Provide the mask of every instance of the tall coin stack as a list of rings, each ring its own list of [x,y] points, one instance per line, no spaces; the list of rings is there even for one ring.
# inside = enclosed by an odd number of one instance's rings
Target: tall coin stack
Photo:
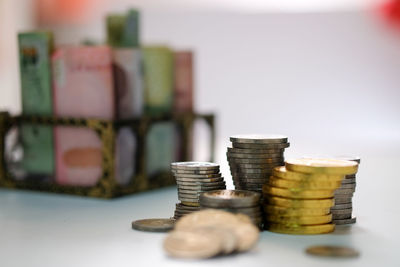
[[[184,215],[200,210],[199,197],[201,193],[213,190],[223,189],[227,188],[225,182],[219,171],[219,165],[214,163],[206,162],[176,162],[171,164],[171,170],[176,180],[178,191],[178,198],[181,202],[176,204],[174,219],[178,219]]]
[[[265,219],[264,224],[265,228],[270,231],[275,232],[291,234],[315,234],[328,233],[334,231],[335,226],[332,222],[332,218],[331,209],[334,204],[334,196],[335,190],[339,188],[345,175],[350,175],[356,173],[358,168],[358,163],[344,160],[328,159],[324,159],[302,158],[303,159],[287,160],[284,167],[278,167],[273,170],[273,174],[267,183],[263,187]]]
[[[356,174],[352,174],[350,175],[346,175],[342,182],[340,187],[335,192],[334,199],[335,197],[335,205],[331,208],[331,212],[333,217],[333,223],[337,225],[352,224],[356,222],[356,217],[352,217],[352,210],[353,212],[352,201],[353,195],[355,191],[356,185]],[[343,157],[336,157],[337,159],[348,160],[356,162],[360,164],[360,157],[347,157],[341,156]]]
[[[261,228],[262,224],[262,215],[260,207],[260,202],[261,194],[256,192],[241,190],[214,190],[216,191],[205,192],[200,195],[200,205],[202,209],[207,208],[220,209],[234,213],[239,213],[247,215],[251,220],[257,227]]]
[[[262,192],[262,185],[266,183],[274,167],[284,165],[284,149],[290,146],[289,145],[287,136],[279,135],[236,135],[229,138],[232,143],[232,148],[228,147],[227,154],[227,158],[229,163],[235,189]]]

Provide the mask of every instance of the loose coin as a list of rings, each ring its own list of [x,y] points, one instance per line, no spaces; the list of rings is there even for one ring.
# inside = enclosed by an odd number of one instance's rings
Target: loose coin
[[[265,228],[269,231],[280,233],[291,234],[320,234],[333,232],[335,228],[335,224],[310,225],[312,226],[287,226],[280,224],[278,224],[268,223]]]
[[[299,159],[295,159],[287,160],[285,165],[287,169],[293,171],[297,172],[310,173],[338,174],[344,175],[353,174],[357,172],[358,168],[358,164],[357,162],[342,160],[331,159],[317,158],[303,158]]]
[[[191,170],[219,170],[219,165],[215,163],[207,162],[197,162],[191,161],[193,162],[177,162],[171,163],[171,167],[172,169]]]
[[[175,222],[175,220],[161,218],[163,219],[147,219],[137,220],[132,222],[132,228],[136,230],[154,232],[166,232],[172,230],[174,226]]]
[[[269,222],[277,223],[290,226],[291,225],[317,225],[329,223],[332,221],[332,214],[323,215],[311,216],[293,216],[273,215],[270,214],[265,216],[265,219]]]
[[[173,231],[168,235],[164,241],[164,248],[169,255],[174,257],[185,258],[207,258],[212,257],[218,254],[222,251],[223,245],[223,239],[219,236],[212,232],[181,231]]]
[[[264,207],[264,211],[269,215],[274,215],[295,216],[313,216],[326,215],[330,213],[330,208],[290,208],[272,205],[265,205]]]
[[[329,199],[306,200],[302,199],[291,199],[279,197],[272,197],[270,196],[264,201],[271,205],[273,205],[291,208],[329,208],[333,206],[335,202],[333,198]]]
[[[306,249],[306,253],[313,255],[326,257],[345,258],[354,257],[358,257],[360,253],[356,250],[348,247],[336,246],[331,246],[323,245],[321,246],[315,246],[309,247]]]
[[[298,199],[325,199],[334,197],[333,190],[308,190],[296,191],[288,189],[280,188],[276,187],[272,187],[265,184],[262,189],[264,194],[265,194],[282,197]]]
[[[332,221],[333,223],[337,225],[352,224],[356,223],[356,217],[354,217],[350,219],[336,219]]]
[[[317,174],[313,174],[297,172],[292,171],[288,170],[285,166],[278,166],[280,167],[275,167],[273,170],[273,176],[289,180],[302,181],[342,181],[344,177],[344,175],[339,174],[339,175]]]
[[[249,191],[239,190],[217,190],[213,191],[205,192],[200,195],[200,204],[210,207],[222,208],[226,208],[231,207],[229,208],[251,207],[256,206],[260,203],[261,194]]]
[[[338,188],[342,185],[340,181],[306,181],[298,181],[288,180],[272,176],[269,179],[269,185],[276,187],[287,188],[295,189],[293,188],[302,189],[316,190],[321,189],[327,189],[333,190]]]
[[[265,144],[286,143],[288,139],[288,137],[283,135],[271,134],[246,134],[242,135],[235,135],[230,137],[230,142],[240,143],[261,144]]]
[[[283,143],[277,144],[279,143],[273,144],[259,144],[241,143],[233,142],[232,145],[233,148],[250,149],[282,149],[286,148],[290,146],[290,143]]]

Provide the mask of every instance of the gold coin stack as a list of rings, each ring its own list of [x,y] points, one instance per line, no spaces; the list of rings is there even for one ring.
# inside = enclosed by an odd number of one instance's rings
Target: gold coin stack
[[[178,191],[178,199],[182,202],[176,204],[174,219],[178,219],[187,214],[200,210],[199,197],[202,192],[221,189],[225,189],[226,185],[224,179],[219,172],[220,168],[218,164],[207,162],[176,162],[171,164],[171,170],[176,180]]]
[[[264,223],[265,229],[274,232],[290,234],[317,234],[328,233],[334,231],[335,226],[332,222],[331,208],[334,204],[334,191],[339,188],[345,175],[357,173],[358,163],[344,160],[302,158],[304,159],[287,160],[284,166],[275,168],[269,180],[263,187],[265,219]]]

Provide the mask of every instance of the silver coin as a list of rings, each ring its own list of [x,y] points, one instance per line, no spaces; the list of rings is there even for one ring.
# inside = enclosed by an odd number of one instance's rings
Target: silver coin
[[[284,151],[284,149],[248,149],[234,148],[228,147],[227,150],[228,153],[245,154],[268,154],[275,155],[273,154],[279,155],[283,155]]]
[[[244,134],[242,135],[235,135],[230,137],[230,141],[232,142],[241,143],[260,144],[264,144],[287,143],[288,139],[288,137],[283,135],[273,134]]]
[[[348,198],[335,198],[335,205],[340,204],[347,204],[352,203],[352,197]]]
[[[270,169],[248,169],[236,167],[230,166],[231,173],[235,173],[240,176],[243,174],[264,174],[268,176],[269,176],[272,174],[272,170]]]
[[[290,143],[272,144],[257,144],[243,143],[239,143],[233,142],[232,145],[233,148],[250,149],[282,149],[286,148],[290,146]]]
[[[149,219],[137,220],[132,222],[132,228],[136,230],[154,232],[166,232],[172,230],[174,226],[175,222],[175,220],[167,219],[162,218],[164,219]]]
[[[177,203],[176,205],[176,209],[181,210],[195,211],[200,210],[200,207],[188,206],[184,205],[181,203]]]
[[[331,213],[336,215],[337,214],[349,214],[349,213],[351,214],[352,212],[352,208],[349,208],[345,209],[334,209],[332,210],[331,208]]]
[[[351,183],[353,184],[342,184],[339,189],[355,189],[356,187],[356,183]]]
[[[352,213],[347,213],[349,214],[332,214],[332,220],[339,220],[346,219],[350,219],[352,215]]]
[[[274,168],[278,166],[282,166],[283,163],[277,163],[273,164],[265,163],[266,164],[260,163],[243,163],[229,162],[229,166],[236,168],[249,169],[268,169],[272,170]]]
[[[185,185],[179,186],[180,189],[191,190],[198,190],[207,191],[225,189],[226,187],[226,185],[224,183],[223,185],[215,186],[211,186],[193,185],[189,185],[191,186]]]
[[[171,163],[171,167],[172,169],[191,170],[212,170],[219,169],[219,164],[208,162],[203,162],[189,161],[187,162],[177,162]]]
[[[354,178],[346,178],[342,180],[342,185],[345,184],[349,184],[356,183],[356,179]]]
[[[268,180],[272,173],[249,173],[241,173],[234,171],[231,170],[231,175],[234,177],[241,179],[248,179],[246,178],[253,179],[261,179],[265,178]]]
[[[195,178],[199,179],[204,178],[214,178],[221,177],[221,173],[216,173],[214,174],[197,174],[193,175],[189,174],[174,174],[174,177],[183,178]]]
[[[332,223],[338,225],[352,224],[356,223],[356,217],[354,217],[350,219],[338,219],[332,220]]]
[[[219,172],[219,169],[203,170],[186,170],[176,169],[172,169],[172,172],[175,174],[192,174],[190,175],[197,174],[215,174]]]
[[[229,158],[248,159],[248,160],[252,159],[259,160],[264,159],[262,160],[267,161],[274,162],[279,161],[283,158],[283,154],[263,154],[257,153],[259,154],[254,154],[246,153],[248,154],[242,153],[225,152],[229,160]]]
[[[206,183],[216,182],[220,182],[224,181],[224,178],[222,177],[218,177],[220,178],[203,178],[199,179],[191,178],[176,178],[176,182],[178,183],[183,182],[199,182],[197,181],[201,180],[201,182]]]
[[[352,203],[348,203],[346,204],[335,204],[332,208],[331,206],[331,210],[336,210],[347,209],[352,208]]]
[[[207,186],[211,187],[212,186],[216,186],[225,185],[225,181],[215,182],[201,182],[195,181],[197,182],[180,182],[178,183],[178,187],[183,186],[203,186],[207,187]]]
[[[214,190],[216,191],[205,192],[200,195],[200,204],[210,207],[223,208],[231,208],[250,207],[257,206],[260,202],[261,194],[256,193],[247,191],[237,190]]]
[[[268,182],[269,181],[269,177],[264,177],[259,179],[255,178],[240,178],[236,177],[233,179],[239,182],[247,183],[264,184]]]
[[[346,175],[345,178],[346,179],[356,179],[356,175],[354,174],[350,175]]]
[[[336,190],[335,191],[335,195],[351,195],[355,192],[355,188],[351,189],[344,189],[340,188]]]

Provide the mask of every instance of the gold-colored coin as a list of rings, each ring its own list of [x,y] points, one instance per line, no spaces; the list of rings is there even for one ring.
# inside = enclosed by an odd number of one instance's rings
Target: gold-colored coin
[[[181,205],[182,204],[186,206],[196,207],[200,207],[200,204],[197,202],[191,202],[181,201]]]
[[[348,175],[357,173],[358,167],[358,163],[353,161],[340,160],[336,159],[316,158],[303,158],[297,159],[287,160],[285,163],[286,169],[297,172],[308,173],[320,173],[329,174]]]
[[[339,174],[326,174],[320,173],[316,174],[308,173],[296,172],[288,170],[285,166],[274,167],[272,174],[273,176],[281,178],[288,180],[301,181],[306,181],[310,182],[317,181],[341,181],[344,179],[344,175]]]
[[[306,225],[317,225],[329,223],[332,221],[332,214],[326,214],[328,215],[308,216],[295,216],[273,215],[267,215],[266,214],[265,219],[269,222],[277,223],[289,226]]]
[[[305,180],[301,181],[296,181],[288,180],[273,176],[272,175],[269,179],[269,185],[276,187],[294,189],[300,189],[321,190],[319,189],[333,190],[338,189],[341,185],[341,181],[309,181]]]
[[[291,199],[279,197],[267,196],[266,200],[264,201],[270,205],[292,208],[328,208],[333,207],[335,203],[334,198],[326,199],[305,200],[303,199]]]
[[[263,193],[267,195],[271,195],[276,196],[297,199],[323,199],[332,198],[334,195],[334,190],[296,190],[283,188],[273,187],[266,184],[264,184],[262,188]]]
[[[321,234],[333,232],[335,228],[335,224],[310,225],[312,226],[286,226],[286,225],[270,223],[265,227],[268,231],[287,234],[300,234],[306,235],[315,234]]]
[[[316,246],[308,247],[306,250],[307,253],[313,255],[326,257],[343,258],[358,257],[360,253],[356,250],[352,248],[348,247],[336,246],[320,245],[322,246]]]
[[[272,205],[265,205],[264,207],[264,211],[269,215],[274,215],[295,216],[311,216],[326,215],[330,213],[330,209],[329,207],[323,208],[296,208],[284,207]]]

